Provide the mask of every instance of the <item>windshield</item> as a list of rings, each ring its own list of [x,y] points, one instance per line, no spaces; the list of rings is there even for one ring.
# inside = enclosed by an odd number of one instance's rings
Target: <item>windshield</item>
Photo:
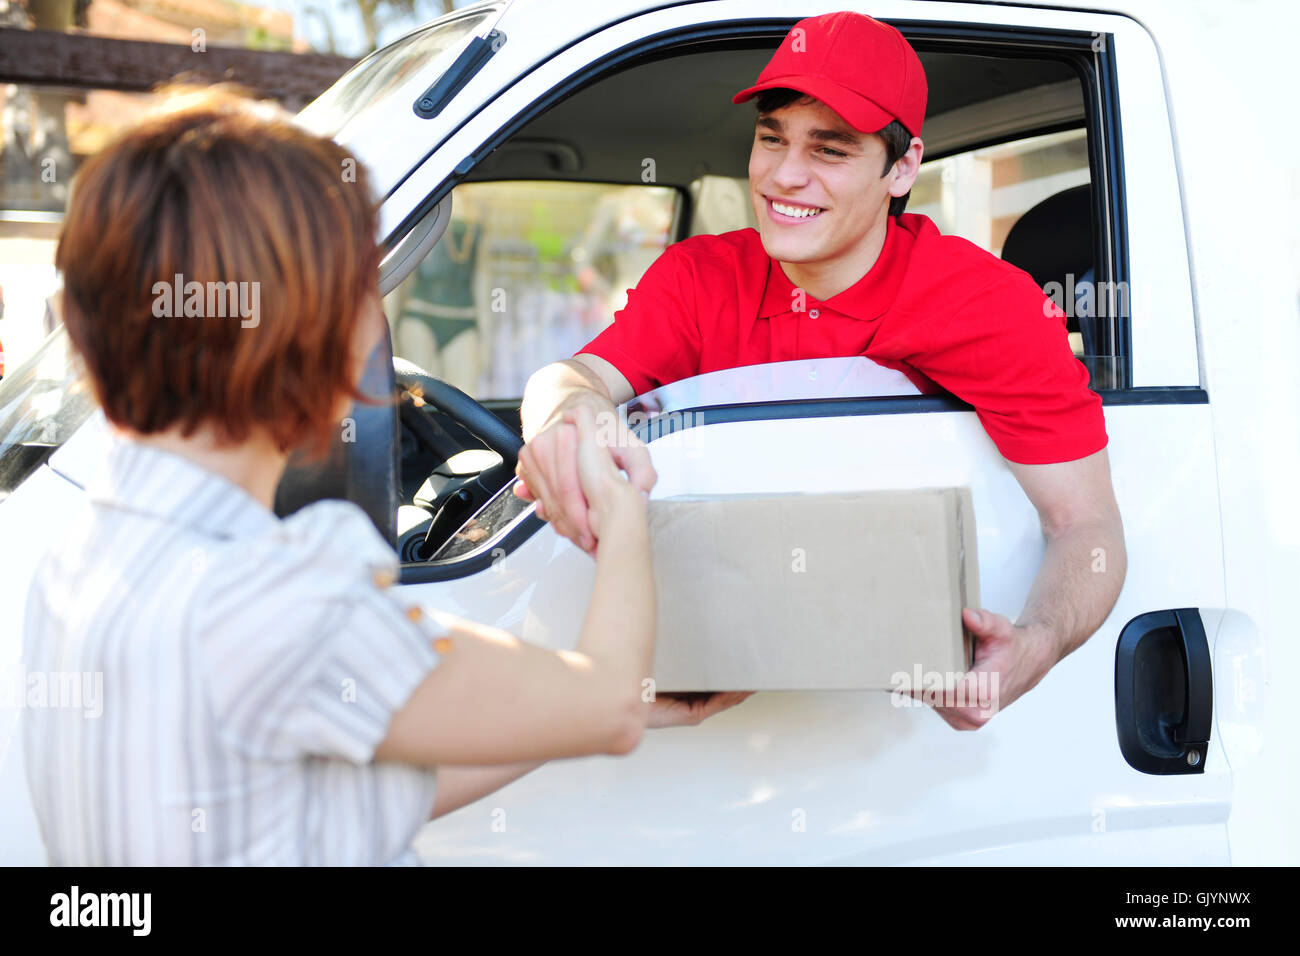
[[[716,371],[671,383],[638,396],[619,408],[623,417],[650,444],[681,427],[689,427],[699,421],[663,421],[682,411],[760,403],[913,396],[943,392],[913,371],[916,381],[900,370],[887,368],[865,357],[855,356],[752,365]],[[534,507],[513,494],[513,480],[490,500],[433,556],[434,561],[453,560],[496,544],[509,529],[524,520]]]
[[[74,355],[64,328],[60,325],[29,359],[0,381],[0,500],[8,496],[83,424],[97,407],[88,379]]]
[[[488,8],[444,17],[415,31],[361,60],[328,90],[299,114],[297,122],[320,135],[335,137],[354,116],[374,106],[400,89],[417,73],[421,74],[423,88],[433,83],[452,65],[458,44],[478,26],[493,9]],[[429,63],[438,63],[438,68],[424,71]]]

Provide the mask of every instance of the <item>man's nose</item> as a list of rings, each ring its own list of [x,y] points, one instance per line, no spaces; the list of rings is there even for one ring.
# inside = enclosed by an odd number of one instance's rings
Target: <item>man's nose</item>
[[[807,184],[809,180],[809,171],[806,159],[798,150],[788,149],[783,155],[772,176],[774,184],[784,190],[791,190],[799,188]]]

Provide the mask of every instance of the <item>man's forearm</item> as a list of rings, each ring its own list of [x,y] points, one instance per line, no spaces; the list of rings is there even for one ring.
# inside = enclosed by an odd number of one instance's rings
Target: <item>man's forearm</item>
[[[1117,518],[1113,521],[1101,520],[1079,524],[1055,536],[1050,536],[1043,560],[1017,625],[1042,629],[1055,643],[1054,659],[1060,660],[1083,644],[1101,625],[1115,604],[1125,578],[1127,561],[1122,527]]]
[[[563,411],[579,403],[591,403],[597,412],[613,412],[614,405],[606,388],[600,378],[580,363],[573,360],[564,360],[544,367],[532,375],[527,382],[521,408],[522,436],[528,442]],[[602,420],[598,413],[597,421]]]

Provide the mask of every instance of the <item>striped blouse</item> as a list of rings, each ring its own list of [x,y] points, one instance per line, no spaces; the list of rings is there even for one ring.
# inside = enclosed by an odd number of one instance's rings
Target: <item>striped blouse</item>
[[[87,511],[43,559],[30,589],[24,635],[24,668],[50,682],[103,681],[97,707],[29,707],[22,716],[29,785],[49,859],[53,865],[314,865],[418,863],[411,840],[432,811],[435,783],[433,770],[370,761],[393,716],[439,659],[431,641],[446,631],[427,616],[407,612],[385,588],[395,578],[396,555],[355,504],[325,500],[280,520],[241,488],[179,456],[117,437],[102,471],[87,489]]]

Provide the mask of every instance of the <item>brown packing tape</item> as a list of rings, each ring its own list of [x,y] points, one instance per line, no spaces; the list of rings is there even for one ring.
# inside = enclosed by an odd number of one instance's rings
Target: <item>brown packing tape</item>
[[[650,523],[658,593],[658,631],[654,670],[656,690],[896,689],[900,672],[915,680],[937,671],[948,685],[970,666],[972,645],[960,619],[961,606],[978,606],[978,574],[973,503],[967,487],[821,494],[682,496],[651,501]]]

